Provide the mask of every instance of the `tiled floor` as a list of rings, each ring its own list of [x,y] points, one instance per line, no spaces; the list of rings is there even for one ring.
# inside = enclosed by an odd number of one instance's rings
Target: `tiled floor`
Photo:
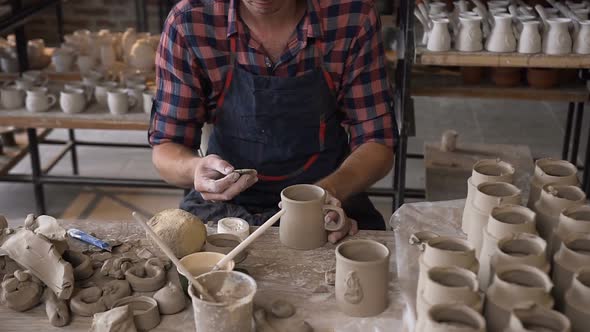
[[[454,129],[460,133],[460,140],[485,143],[522,144],[529,145],[535,157],[547,156],[560,157],[564,124],[567,112],[567,105],[554,103],[448,99],[420,98],[415,100],[417,137],[410,139],[409,152],[421,152],[425,141],[438,141],[443,130]],[[62,218],[129,219],[131,210],[139,210],[148,214],[164,209],[177,206],[182,194],[181,190],[156,190],[75,186],[47,185],[45,191],[49,214]],[[112,149],[80,147],[79,152],[81,174],[90,176],[156,178],[157,174],[151,163],[150,151],[145,149]],[[14,224],[20,223],[27,213],[34,212],[35,206],[31,185],[0,183],[0,214],[4,214]],[[76,132],[79,139],[140,143],[144,143],[147,135],[143,132],[100,131],[80,130]],[[424,187],[424,169],[421,160],[409,160],[407,182],[409,187]],[[386,198],[377,198],[374,202],[387,219],[391,214],[391,201]],[[71,170],[69,159],[65,158],[55,168],[52,174],[69,174]],[[585,151],[588,116],[584,122],[580,152],[580,161]],[[59,148],[52,146],[42,146],[42,156],[46,161]],[[29,172],[28,157],[15,168],[13,172]],[[64,138],[66,133],[63,129],[52,132],[52,138]],[[392,177],[388,176],[375,186],[390,186]]]

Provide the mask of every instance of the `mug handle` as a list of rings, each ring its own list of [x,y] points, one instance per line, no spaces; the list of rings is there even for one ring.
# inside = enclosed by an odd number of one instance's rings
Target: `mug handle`
[[[322,206],[322,208],[324,212],[329,211],[334,211],[338,213],[339,214],[339,218],[338,222],[334,225],[333,223],[329,222],[325,222],[324,226],[326,230],[331,232],[338,231],[342,229],[343,229],[347,222],[346,217],[342,208],[332,205],[326,204]]]
[[[56,96],[51,94],[49,94],[47,95],[49,106],[49,108],[52,108],[55,104],[57,100]]]
[[[137,98],[135,96],[129,95],[128,94],[129,102],[129,108],[134,108],[137,103]]]

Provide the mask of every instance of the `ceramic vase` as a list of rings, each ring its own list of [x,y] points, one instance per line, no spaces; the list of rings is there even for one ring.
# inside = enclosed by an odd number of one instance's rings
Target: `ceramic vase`
[[[535,331],[558,332],[571,332],[571,327],[570,320],[561,313],[539,305],[534,304],[526,308],[516,309],[512,312],[507,328],[503,331],[508,332],[531,332]]]
[[[542,43],[540,31],[540,21],[523,21],[519,23],[522,25],[522,30],[518,38],[518,52],[525,54],[531,54],[540,53],[542,48]]]
[[[481,24],[483,18],[476,16],[459,16],[458,30],[455,41],[455,47],[458,51],[471,52],[480,51],[483,49],[482,38],[483,38]]]
[[[564,312],[571,322],[573,332],[581,332],[590,331],[590,267],[586,267],[581,269],[574,275],[571,286],[565,294],[565,305]]]
[[[536,233],[535,224],[535,213],[526,207],[515,205],[501,205],[492,209],[486,226],[483,230],[483,240],[481,253],[478,258],[480,263],[480,267],[478,275],[481,289],[486,290],[490,280],[490,264],[492,256],[496,251],[499,241],[503,238],[519,233]]]
[[[575,25],[576,29],[574,41],[573,52],[579,54],[590,54],[590,20],[585,20],[579,21],[577,25]]]
[[[451,37],[449,31],[449,20],[445,18],[438,18],[432,20],[432,29],[429,35],[427,45],[427,50],[435,52],[442,52],[450,50],[451,44]]]
[[[549,243],[549,249],[552,257],[559,249],[564,240],[573,234],[578,233],[590,233],[590,206],[586,205],[582,205],[569,208],[562,211],[559,217],[557,226]]]
[[[417,294],[422,293],[427,277],[427,271],[434,267],[439,267],[454,266],[464,268],[476,274],[479,268],[479,264],[476,258],[474,248],[465,240],[459,238],[433,235],[428,237],[421,236],[425,233],[415,233],[411,239],[411,243],[417,245],[422,252],[419,258],[419,277],[418,281]]]
[[[487,330],[491,332],[502,332],[508,325],[512,310],[519,308],[525,308],[535,303],[539,305],[551,309],[554,303],[553,299],[550,294],[552,283],[548,276],[543,272],[537,268],[531,266],[519,265],[507,265],[498,270],[493,279],[492,283],[486,293],[484,312],[487,324]]]
[[[465,216],[469,216],[469,214],[465,212],[470,209],[474,196],[477,191],[477,186],[485,182],[503,182],[512,183],[515,171],[514,167],[510,164],[499,159],[485,159],[479,161],[474,164],[471,177],[467,180],[467,197],[463,214],[462,223],[462,229],[466,234],[469,223],[469,220]]]
[[[553,293],[557,305],[557,309],[560,310],[563,308],[563,302],[565,291],[570,288],[572,281],[574,275],[580,268],[590,266],[590,234],[586,233],[573,234],[564,241],[554,257],[553,262],[552,278],[555,285]]]
[[[546,21],[546,30],[543,37],[543,51],[545,54],[556,55],[560,55],[569,54],[572,49],[572,39],[569,31],[569,27],[572,22],[570,18],[548,18]]]
[[[545,185],[550,183],[566,185],[578,185],[577,172],[577,168],[569,162],[565,160],[558,160],[550,158],[543,158],[545,159],[540,159],[535,162],[535,168],[532,180],[531,179],[529,199],[527,205],[529,208],[533,209],[535,204],[540,197],[542,188]]]
[[[483,239],[483,230],[486,226],[492,209],[503,204],[520,204],[521,200],[521,191],[512,184],[501,182],[492,183],[488,182],[484,182],[478,186],[473,200],[468,210],[465,211],[464,218],[467,218],[469,224],[467,228],[467,237],[470,244],[475,248],[478,258],[481,251]]]
[[[552,239],[554,230],[558,223],[559,217],[562,211],[567,208],[583,205],[586,199],[585,193],[578,187],[570,185],[556,185],[548,184],[543,187],[540,200],[535,205],[534,209],[537,213],[537,230],[540,236],[549,241]]]
[[[450,266],[446,267],[435,267],[428,270],[423,292],[417,295],[417,316],[418,320],[417,325],[419,329],[423,326],[427,319],[428,310],[433,306],[437,304],[452,303],[464,304],[481,313],[483,308],[483,295],[478,292],[479,289],[476,275],[472,272],[463,268]]]
[[[516,40],[512,24],[512,15],[503,13],[499,13],[494,15],[494,25],[491,34],[487,40],[486,45],[486,50],[493,52],[512,52],[516,51]]]
[[[416,329],[415,332],[448,332],[452,331],[469,332],[482,332],[486,331],[485,326],[485,321],[481,314],[466,305],[456,304],[440,304],[432,307],[428,312],[427,319],[422,329]]]

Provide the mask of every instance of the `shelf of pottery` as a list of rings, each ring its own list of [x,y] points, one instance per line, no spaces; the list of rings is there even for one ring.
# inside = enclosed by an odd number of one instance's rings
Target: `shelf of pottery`
[[[28,58],[31,70],[26,71],[19,75],[19,64],[16,52],[16,44],[13,35],[0,39],[0,80],[4,81],[0,91],[0,103],[2,111],[26,111],[31,113],[54,112],[62,111],[72,116],[79,113],[109,113],[117,116],[131,112],[141,112],[150,113],[153,96],[155,92],[153,84],[155,74],[154,69],[156,48],[159,42],[159,35],[152,35],[148,33],[137,33],[132,27],[123,32],[113,32],[104,29],[99,31],[79,30],[64,36],[65,41],[59,48],[48,48],[42,39],[29,40],[27,46]]]
[[[584,193],[578,186],[577,168],[566,160],[538,159],[531,182],[527,206],[522,206],[521,190],[512,184],[516,169],[508,163],[497,159],[478,161],[473,168],[472,175],[467,182],[468,192],[462,220],[462,229],[468,239],[442,236],[429,232],[414,233],[409,241],[422,250],[419,260],[419,273],[417,293],[417,332],[448,330],[440,329],[441,323],[471,327],[465,331],[513,332],[519,331],[590,331],[590,209]]]
[[[527,5],[521,0],[491,0],[485,4],[479,0],[472,1],[460,0],[456,1],[452,12],[447,11],[446,2],[420,3],[414,13],[424,29],[421,42],[417,48],[415,61],[416,65],[463,66],[467,84],[474,84],[473,77],[481,79],[482,74],[481,67],[492,67],[492,81],[500,86],[519,86],[521,79],[520,68],[528,68],[527,79],[532,86],[538,88],[551,88],[559,83],[558,73],[548,68],[570,68],[575,69],[590,68],[590,21],[587,16],[590,11],[590,2],[567,2],[563,3],[548,0],[549,7]],[[573,73],[574,81],[577,73]]]

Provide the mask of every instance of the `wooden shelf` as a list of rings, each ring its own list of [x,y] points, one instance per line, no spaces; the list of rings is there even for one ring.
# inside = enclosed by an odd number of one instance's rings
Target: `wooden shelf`
[[[427,50],[423,47],[416,47],[416,53],[415,64],[420,65],[453,66],[503,67],[522,67],[545,68],[590,68],[590,55],[584,55],[572,54],[560,56],[541,54],[500,53],[484,52],[460,52],[456,51],[440,52],[432,52]]]
[[[28,141],[26,133],[23,133],[15,135],[16,146],[3,146],[3,154],[0,154],[0,176],[5,175],[28,154]],[[39,140],[42,140],[48,136],[52,129],[43,129],[37,131],[37,133]]]

